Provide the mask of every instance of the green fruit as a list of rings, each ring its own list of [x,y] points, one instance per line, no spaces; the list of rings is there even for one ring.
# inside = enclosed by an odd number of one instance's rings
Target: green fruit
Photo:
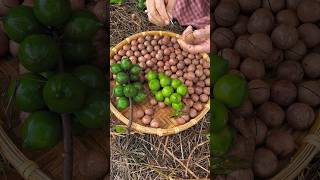
[[[246,97],[248,93],[248,89],[246,80],[241,77],[237,75],[231,74],[227,74],[220,78],[216,83],[214,87],[213,93],[215,98],[223,103],[228,107],[230,108],[234,108],[238,107],[242,104]]]
[[[212,74],[213,78],[213,82],[216,83],[219,78],[225,74],[228,70],[228,61],[225,60],[221,57],[217,55],[214,54],[209,57],[213,60],[213,66],[212,70],[213,72]]]
[[[107,101],[103,100],[105,99],[103,93],[93,93],[88,96],[88,97],[86,101],[86,105],[79,111],[75,113],[74,112],[75,118],[76,120],[80,122],[80,124],[87,128],[101,128],[106,126],[107,124],[108,115],[107,108]]]
[[[119,64],[113,64],[111,67],[111,72],[116,75],[117,74],[122,71],[121,65]]]
[[[123,90],[124,95],[127,97],[134,97],[138,92],[138,90],[131,84],[129,84],[125,86]]]
[[[160,88],[160,84],[158,79],[152,79],[154,80],[150,80],[148,84],[149,85],[149,89],[152,91],[158,91]]]
[[[141,67],[138,65],[133,65],[130,70],[130,73],[134,75],[139,75],[141,71]]]
[[[178,79],[172,79],[171,86],[175,89],[176,89],[183,83]]]
[[[72,128],[72,134],[76,136],[80,136],[83,135],[86,130],[86,128],[81,124],[80,123],[74,116],[72,119],[72,126],[71,124]]]
[[[124,94],[123,91],[124,87],[120,85],[116,85],[118,86],[115,86],[113,90],[113,94],[117,97],[121,97],[125,95]]]
[[[42,72],[50,70],[56,67],[57,63],[61,60],[61,56],[60,49],[56,43],[50,36],[44,35],[31,35],[24,39],[19,48],[18,56],[21,63],[25,68],[33,72]]]
[[[213,116],[211,118],[212,128],[213,132],[218,132],[222,130],[226,125],[228,120],[228,110],[225,106],[225,105],[220,102],[216,100],[213,100],[213,107],[214,111],[213,112]]]
[[[173,88],[171,86],[167,86],[162,89],[162,93],[164,97],[170,97],[173,92]]]
[[[45,25],[50,26],[58,26],[62,25],[70,18],[71,12],[71,8],[70,1],[68,0],[34,0],[34,11],[35,15],[40,22]]]
[[[169,76],[165,75],[166,74],[162,72],[158,74],[159,79],[160,79],[164,77],[168,77]]]
[[[96,50],[92,43],[84,42],[76,42],[78,43],[70,42],[64,42],[61,49],[62,49],[63,56],[64,58],[64,62],[68,63],[70,65],[79,64],[83,64],[88,63],[94,59],[94,55],[96,52]]]
[[[62,133],[61,122],[60,116],[58,114],[47,111],[38,111],[29,115],[23,124],[21,129],[22,141],[22,147],[31,150],[39,150],[52,148],[54,146],[59,142]]]
[[[215,132],[211,132],[210,135],[210,148],[211,154],[212,154],[216,156],[220,156],[224,155],[228,152],[231,147],[233,143],[234,135],[232,131],[227,127],[224,128],[224,129],[216,133]]]
[[[166,105],[171,106],[171,102],[169,97],[165,97],[164,102]]]
[[[178,86],[177,91],[177,93],[183,96],[184,96],[188,93],[188,89],[186,85],[182,84],[183,85]]]
[[[183,104],[182,102],[177,102],[179,103],[172,103],[172,108],[178,111],[181,111],[182,110],[184,105]]]
[[[94,36],[101,26],[99,21],[95,15],[91,12],[88,10],[80,10],[73,13],[71,18],[66,25],[64,31],[64,37],[73,41],[81,42],[90,41]]]
[[[120,84],[124,84],[128,82],[129,81],[129,77],[127,73],[121,72],[119,72],[116,76],[116,82],[118,82]]]
[[[73,74],[84,83],[87,87],[97,89],[104,89],[106,86],[106,81],[105,76],[102,71],[98,68],[92,65],[82,65],[77,67],[73,70]]]
[[[28,36],[35,34],[39,34],[44,33],[44,28],[38,21],[34,15],[33,10],[31,7],[20,5],[21,6],[17,6],[10,9],[6,17],[3,18],[4,28],[5,31],[9,37],[11,39],[16,42],[20,43],[22,41]]]
[[[118,109],[122,110],[126,109],[129,105],[129,101],[127,97],[120,97],[117,101],[116,105]]]
[[[155,99],[159,102],[160,101],[164,101],[164,97],[161,91],[158,91],[155,95]]]
[[[156,72],[152,71],[149,71],[146,75],[146,79],[149,81],[154,80],[152,79],[157,79],[158,76]]]
[[[143,85],[139,82],[135,82],[133,83],[132,83],[136,90],[137,89],[138,91],[142,91],[144,89]]]
[[[60,73],[50,78],[45,85],[43,92],[44,99],[47,105],[51,111],[59,113],[69,113],[74,112],[80,110],[83,106],[85,102],[86,94],[86,89],[82,82],[72,74],[64,73]]]
[[[30,112],[42,109],[46,107],[46,105],[41,94],[44,86],[46,82],[46,79],[39,75],[34,74],[30,73],[26,73],[26,74],[21,75],[19,79],[11,82],[9,89],[9,96],[13,98],[15,100],[15,104],[23,111]]]
[[[163,87],[170,86],[171,84],[171,79],[169,77],[165,76],[164,75],[161,79],[160,77],[160,85]]]
[[[130,77],[131,82],[136,82],[140,80],[140,76],[138,75],[131,74]]]
[[[132,67],[132,63],[130,59],[126,58],[123,58],[120,63],[122,69],[124,70],[128,70]]]
[[[170,98],[170,102],[173,103],[177,103],[181,102],[181,95],[177,94],[178,93],[175,93],[171,94]]]
[[[137,95],[133,97],[133,101],[136,103],[140,103],[144,101],[146,99],[147,95],[146,93],[142,92],[138,92],[138,94]]]

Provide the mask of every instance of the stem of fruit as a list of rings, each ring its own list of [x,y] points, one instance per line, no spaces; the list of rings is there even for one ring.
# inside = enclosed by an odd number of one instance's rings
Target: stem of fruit
[[[132,99],[133,98],[129,97],[129,106],[130,110],[129,108],[130,113],[129,117],[129,121],[127,129],[127,135],[130,135],[131,128],[133,115],[133,112]]]
[[[73,168],[73,143],[72,134],[71,121],[70,114],[62,114],[61,117],[62,117],[63,129],[63,135],[64,151],[63,155],[64,161],[64,180],[72,180]],[[64,72],[64,64],[62,59],[60,60],[59,61],[59,70],[61,73]]]

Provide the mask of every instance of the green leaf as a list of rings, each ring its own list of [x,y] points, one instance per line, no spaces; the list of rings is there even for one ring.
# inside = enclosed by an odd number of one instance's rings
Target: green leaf
[[[146,0],[138,0],[138,7],[141,11],[142,10],[146,9],[146,4],[145,6]]]
[[[110,3],[113,4],[121,4],[125,2],[125,0],[110,0]]]
[[[116,133],[124,134],[126,132],[126,128],[122,127],[124,126],[118,125],[114,125],[112,128],[114,129]]]

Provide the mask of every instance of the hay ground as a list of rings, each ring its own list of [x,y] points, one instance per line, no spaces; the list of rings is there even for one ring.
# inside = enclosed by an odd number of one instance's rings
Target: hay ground
[[[200,123],[186,131],[173,136],[163,137],[159,137],[151,135],[134,134],[129,137],[119,135],[111,131],[111,140],[110,144],[111,150],[111,179],[118,180],[126,179],[145,180],[151,180],[177,178],[190,179],[209,178],[209,157],[210,155],[207,135],[208,131],[208,117],[205,117]],[[130,1],[123,5],[112,5],[110,11],[110,38],[111,46],[115,45],[130,35],[140,32],[150,30],[163,30],[175,32],[181,34],[184,28],[179,26],[177,22],[166,27],[161,28],[150,23],[149,22],[145,13],[137,8],[135,1]],[[116,121],[115,124],[120,123]]]

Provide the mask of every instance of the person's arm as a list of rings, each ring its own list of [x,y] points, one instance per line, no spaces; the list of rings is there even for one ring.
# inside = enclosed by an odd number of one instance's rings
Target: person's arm
[[[174,7],[176,3],[176,0],[146,0],[146,3],[148,18],[150,22],[159,26],[164,26],[169,24],[173,17],[173,13]]]

